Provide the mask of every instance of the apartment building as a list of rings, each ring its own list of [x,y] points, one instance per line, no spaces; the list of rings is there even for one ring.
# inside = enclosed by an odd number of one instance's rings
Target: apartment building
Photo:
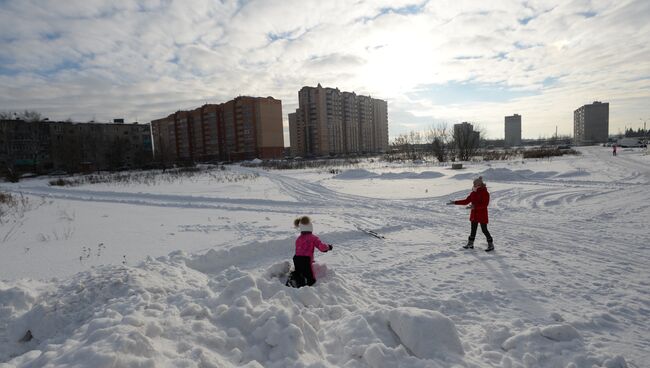
[[[151,121],[156,159],[169,162],[174,161],[244,160],[257,158],[264,159],[279,158],[283,157],[284,145],[281,101],[270,97],[258,97],[240,96],[230,101],[219,104],[207,104],[190,111],[178,111],[164,118]]]
[[[511,116],[505,116],[505,136],[504,143],[506,147],[520,146],[522,141],[521,119],[521,115],[515,114]]]
[[[584,105],[574,111],[574,140],[576,145],[585,145],[597,143],[603,143],[608,141],[609,127],[609,103],[603,103],[595,100],[592,104]]]
[[[388,148],[388,128],[387,105],[386,101],[375,99],[368,96],[357,95],[352,92],[343,92],[336,88],[325,88],[318,83],[317,87],[304,87],[298,92],[299,106],[295,112],[289,114],[289,121],[291,152],[292,156],[323,156],[343,154],[374,153],[385,152]]]
[[[457,145],[464,147],[469,146],[474,146],[478,147],[480,139],[480,132],[474,130],[473,124],[467,122],[463,122],[458,124],[454,124],[453,129],[453,138]]]
[[[21,171],[45,171],[60,169],[71,172],[113,169],[121,167],[139,167],[151,161],[152,147],[150,127],[148,124],[98,123],[83,123],[50,121],[28,122],[21,120],[1,120],[0,125],[0,169],[15,168]]]

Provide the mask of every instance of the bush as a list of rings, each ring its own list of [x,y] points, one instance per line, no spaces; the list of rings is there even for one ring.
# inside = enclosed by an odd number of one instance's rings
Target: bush
[[[21,217],[28,208],[29,210],[29,202],[28,197],[26,197],[21,194],[20,196],[16,196],[9,193],[0,192],[0,224],[5,223],[6,217],[10,216],[17,217]]]
[[[241,166],[250,167],[261,167],[266,169],[285,170],[291,170],[313,168],[347,167],[356,167],[362,161],[358,159],[318,159],[316,160],[297,160],[293,161],[289,160],[280,160],[264,161],[260,163],[242,163]]]
[[[9,169],[9,170],[6,171],[4,175],[5,181],[13,183],[16,183],[20,181],[20,175],[17,171]]]
[[[222,182],[236,182],[256,179],[259,175],[255,173],[229,173],[224,166],[213,166],[211,167],[185,167],[170,169],[163,172],[159,171],[127,172],[94,174],[73,177],[65,179],[61,178],[49,181],[49,185],[54,186],[76,186],[88,184],[108,184],[131,185],[135,184],[154,185],[158,185],[164,183],[175,183],[182,182],[186,180],[194,181],[201,176],[207,176],[211,181]]]
[[[566,154],[577,155],[581,154],[579,152],[573,149],[567,149],[569,150],[564,149],[550,148],[546,148],[542,147],[542,148],[527,150],[523,152],[523,158],[547,158],[557,156],[562,156]]]
[[[60,178],[59,179],[51,180],[49,181],[49,185],[52,186],[62,186],[69,185],[67,180]]]

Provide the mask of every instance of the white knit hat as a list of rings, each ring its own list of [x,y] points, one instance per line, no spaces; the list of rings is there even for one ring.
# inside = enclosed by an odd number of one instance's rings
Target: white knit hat
[[[307,216],[301,216],[303,217],[296,218],[294,221],[294,226],[298,228],[301,232],[311,232],[313,231],[313,227],[310,218]],[[303,222],[307,222],[304,225]]]
[[[299,224],[299,226],[298,227],[301,232],[313,232],[313,226],[311,222],[307,224]]]

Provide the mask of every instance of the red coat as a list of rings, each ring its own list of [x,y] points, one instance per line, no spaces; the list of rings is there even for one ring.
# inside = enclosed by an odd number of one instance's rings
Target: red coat
[[[490,198],[489,193],[484,185],[483,187],[479,187],[476,191],[471,192],[466,199],[454,201],[454,204],[461,205],[466,205],[471,203],[473,207],[470,214],[470,222],[476,222],[486,224],[488,223],[488,206]]]

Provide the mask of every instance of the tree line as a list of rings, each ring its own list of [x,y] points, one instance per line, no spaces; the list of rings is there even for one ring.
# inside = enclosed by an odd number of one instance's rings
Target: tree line
[[[408,133],[398,135],[390,145],[388,155],[390,159],[404,159],[415,160],[422,159],[426,156],[431,156],[435,158],[440,162],[457,161],[468,161],[477,154],[481,145],[483,132],[481,128],[465,129],[450,129],[447,124],[443,123],[430,127],[425,131],[412,131]]]

